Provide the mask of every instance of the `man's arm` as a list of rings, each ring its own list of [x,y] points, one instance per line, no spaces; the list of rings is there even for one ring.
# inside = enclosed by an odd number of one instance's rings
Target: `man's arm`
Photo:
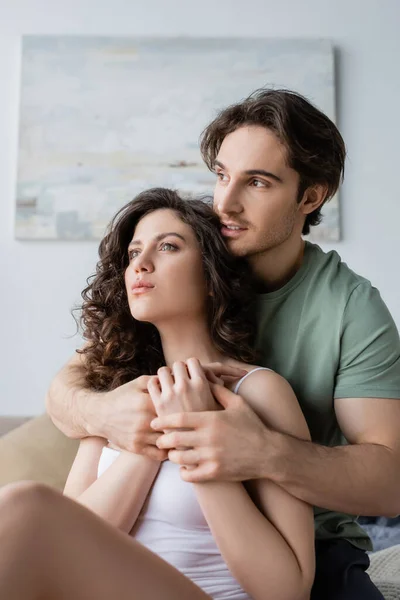
[[[338,425],[350,445],[330,448],[314,444],[303,444],[289,438],[277,440],[278,449],[276,454],[281,472],[274,468],[274,477],[281,480],[283,487],[321,507],[354,514],[391,515],[400,513],[400,437],[400,343],[397,328],[378,291],[365,280],[353,290],[349,297],[343,314],[340,333],[340,360],[335,380],[334,407]]]
[[[400,513],[400,401],[391,399],[361,398],[347,398],[335,400],[336,413],[339,425],[350,445],[330,448],[274,433],[271,440],[266,439],[266,445],[270,447],[266,454],[269,459],[265,463],[267,476],[297,497],[311,504],[334,510],[352,514],[394,516]]]
[[[84,376],[84,356],[76,352],[73,356],[57,374],[52,381],[46,396],[46,408],[54,424],[67,436],[74,439],[81,439],[88,436],[102,434],[94,432],[93,423],[97,420],[93,418],[101,409],[103,393],[90,391],[85,385]],[[94,410],[95,405],[97,410]]]
[[[154,460],[165,460],[166,454],[155,447],[155,443],[158,435],[151,430],[149,423],[156,414],[147,390],[148,376],[142,376],[110,391],[96,392],[86,388],[84,373],[84,355],[76,353],[57,375],[52,382],[46,398],[47,411],[56,426],[67,436],[76,439],[91,437],[103,438],[110,441],[119,448],[124,449],[136,454],[143,454]]]
[[[46,399],[47,410],[55,425],[68,437],[78,439],[93,436],[107,439],[119,448],[138,454],[143,454],[154,460],[161,461],[166,458],[165,452],[159,451],[155,445],[159,435],[150,428],[150,422],[156,415],[153,404],[149,396],[147,388],[149,376],[143,375],[110,391],[96,392],[88,389],[85,383],[85,355],[75,353],[68,363],[63,367],[53,380],[48,391]],[[236,379],[247,372],[240,369],[219,363],[209,363],[205,368],[211,381],[220,378],[228,380]]]
[[[175,431],[162,435],[157,443],[158,447],[169,451],[169,457],[172,462],[193,466],[193,469],[181,471],[184,481],[195,482],[211,480],[243,481],[248,479],[267,478],[275,482],[296,497],[310,504],[345,513],[365,515],[397,515],[400,511],[400,402],[392,399],[359,399],[349,398],[336,400],[336,411],[339,424],[351,445],[331,448],[301,440],[276,430],[273,423],[266,427],[251,408],[237,395],[230,393],[230,400],[223,411],[169,415],[156,420],[153,427],[165,430],[185,428],[191,431]],[[192,448],[187,451],[174,450],[181,447]]]

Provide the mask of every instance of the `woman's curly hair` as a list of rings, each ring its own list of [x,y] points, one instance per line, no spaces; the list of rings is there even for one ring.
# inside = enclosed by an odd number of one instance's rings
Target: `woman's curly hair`
[[[251,362],[256,354],[252,348],[255,334],[254,309],[255,295],[248,264],[242,259],[234,257],[227,249],[220,231],[220,222],[209,204],[200,200],[183,199],[174,191],[162,188],[155,188],[141,193],[118,212],[112,220],[99,247],[99,259],[95,274],[88,278],[87,287],[83,290],[80,320],[86,345],[78,352],[84,355],[86,386],[96,390],[111,390],[143,374],[153,375],[165,364],[159,333],[154,325],[136,320],[130,312],[125,285],[125,271],[129,263],[128,246],[138,223],[145,215],[160,209],[169,209],[175,211],[181,220],[193,229],[201,250],[206,284],[209,290],[207,316],[212,340],[218,350],[229,357],[246,362]]]

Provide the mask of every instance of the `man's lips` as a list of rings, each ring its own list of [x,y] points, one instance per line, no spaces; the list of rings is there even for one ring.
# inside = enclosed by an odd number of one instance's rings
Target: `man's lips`
[[[232,238],[237,237],[247,230],[247,228],[233,223],[222,223],[221,233],[224,237],[228,237]]]

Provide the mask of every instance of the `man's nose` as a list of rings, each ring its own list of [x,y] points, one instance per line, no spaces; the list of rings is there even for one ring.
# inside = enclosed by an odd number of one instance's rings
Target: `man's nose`
[[[215,198],[215,211],[221,215],[238,214],[243,211],[243,207],[241,203],[240,198],[239,190],[232,184],[230,184],[225,187],[216,191]]]

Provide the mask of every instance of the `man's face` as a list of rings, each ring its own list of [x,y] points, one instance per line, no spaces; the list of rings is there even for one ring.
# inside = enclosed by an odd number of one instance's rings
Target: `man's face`
[[[251,257],[275,248],[294,236],[300,236],[304,220],[304,216],[297,201],[299,182],[299,174],[288,166],[286,160],[286,150],[274,133],[260,126],[244,126],[229,134],[223,141],[215,163],[215,171],[218,177],[214,194],[214,208],[223,223],[222,232],[231,251],[236,255]]]

